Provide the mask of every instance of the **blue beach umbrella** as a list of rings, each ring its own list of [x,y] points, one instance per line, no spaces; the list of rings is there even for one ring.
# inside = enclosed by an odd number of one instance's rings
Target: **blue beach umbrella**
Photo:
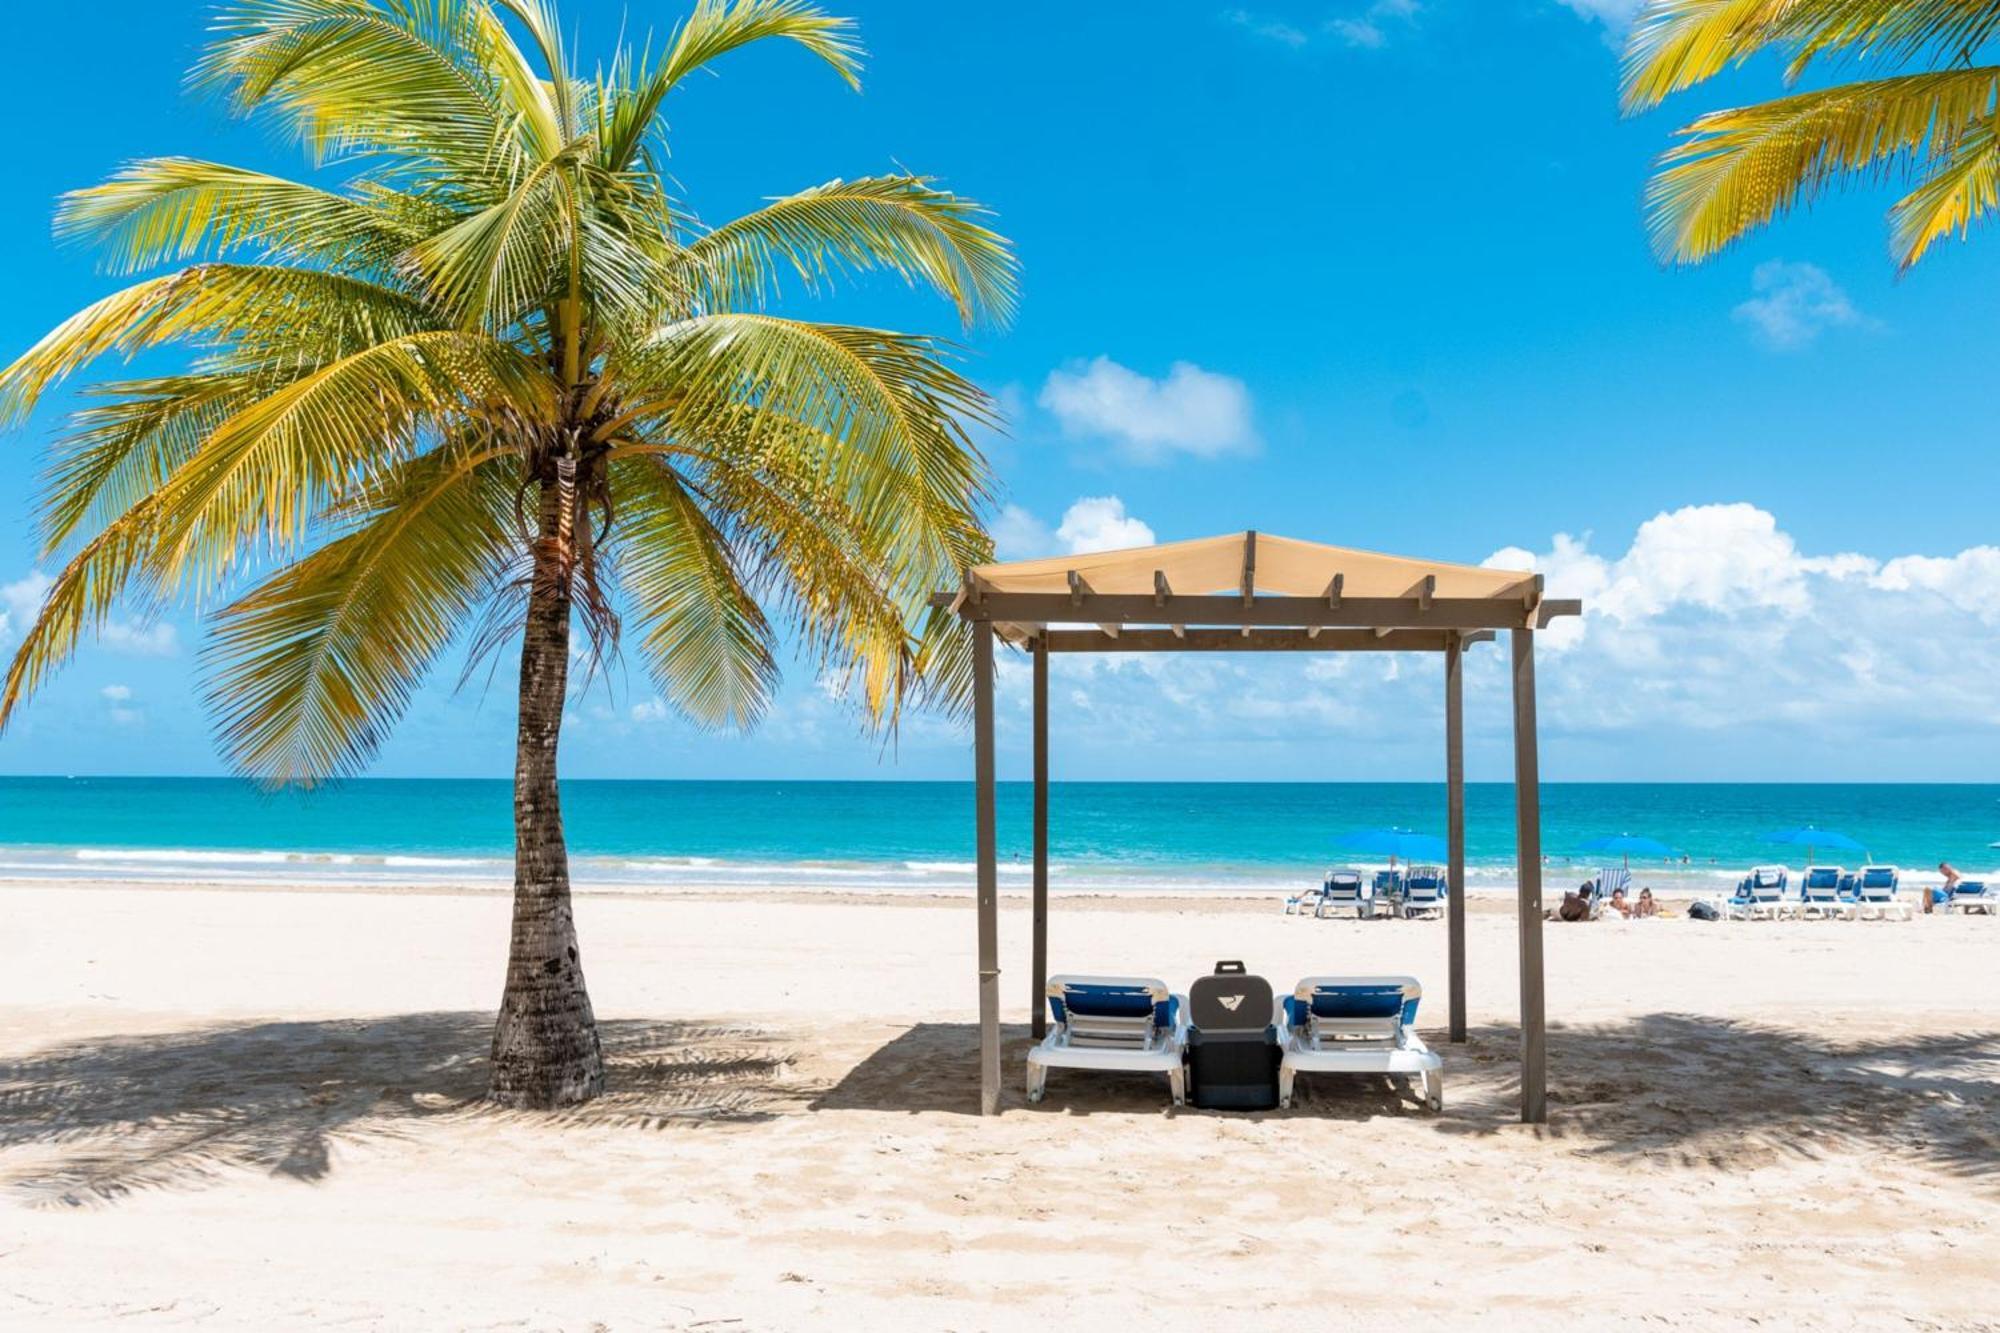
[[[1443,839],[1405,829],[1395,828],[1372,828],[1351,832],[1336,839],[1337,845],[1352,851],[1399,858],[1407,862],[1444,861],[1449,854]]]
[[[1850,837],[1838,832],[1809,825],[1771,833],[1763,839],[1767,844],[1806,847],[1808,864],[1812,861],[1814,849],[1821,847],[1838,850],[1848,850],[1866,853],[1866,848]]]
[[[1623,858],[1625,867],[1629,869],[1630,855],[1663,859],[1670,858],[1678,854],[1677,849],[1650,837],[1622,833],[1595,838],[1580,844],[1581,851],[1604,854],[1617,853]]]

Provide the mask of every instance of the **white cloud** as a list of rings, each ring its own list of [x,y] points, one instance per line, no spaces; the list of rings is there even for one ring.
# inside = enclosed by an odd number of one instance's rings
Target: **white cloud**
[[[23,578],[0,586],[0,642],[8,642],[21,636],[34,620],[53,582],[50,577],[38,570],[30,570]]]
[[[1150,545],[1156,541],[1154,531],[1144,522],[1127,514],[1123,501],[1115,496],[1081,498],[1066,511],[1055,535],[1067,553],[1077,554]]]
[[[1771,260],[1759,265],[1752,274],[1753,297],[1734,307],[1734,318],[1750,326],[1765,344],[1777,350],[1795,350],[1809,345],[1829,328],[1871,326],[1874,322],[1856,308],[1847,294],[1826,271],[1810,263]]]
[[[670,717],[670,709],[661,699],[654,697],[633,705],[629,708],[629,715],[632,721],[638,723],[662,722]]]
[[[995,543],[996,556],[1003,560],[1027,559],[1050,553],[1054,545],[1054,536],[1048,526],[1028,510],[1010,502],[1004,506],[989,526]]]
[[[1296,49],[1305,46],[1309,39],[1303,31],[1289,24],[1257,15],[1242,9],[1224,10],[1223,18],[1227,21],[1243,28],[1255,37]]]
[[[178,637],[174,624],[161,622],[146,626],[127,621],[116,621],[104,625],[97,640],[114,651],[128,655],[147,656],[173,656],[178,650]]]
[[[1258,447],[1249,392],[1242,380],[1177,361],[1163,379],[1149,378],[1101,355],[1094,360],[1050,373],[1036,401],[1055,416],[1066,436],[1110,439],[1124,456],[1136,462],[1160,463],[1178,454],[1207,458],[1252,452]]]
[[[1933,556],[1808,550],[1767,510],[1740,503],[1691,506],[1655,515],[1619,541],[1569,533],[1495,552],[1488,565],[1543,572],[1550,596],[1583,598],[1585,616],[1560,619],[1537,637],[1546,777],[1776,780],[1973,778],[2000,741],[2000,696],[1991,688],[1992,663],[2000,657],[2000,544]],[[1103,776],[1143,776],[1143,767],[1118,766],[1134,748],[1232,776],[1289,767],[1302,754],[1327,770],[1434,778],[1441,739],[1439,669],[1419,658],[1369,656],[1108,654],[1059,658],[1064,725],[1078,753],[1097,756]],[[1476,770],[1504,774],[1508,740],[1506,644],[1467,658],[1467,715]],[[1026,710],[1020,682],[1002,673],[1008,708]]]
[[[131,700],[133,696],[133,692],[129,686],[122,684],[112,684],[104,687],[100,690],[100,694],[104,699],[114,702],[125,702]]]
[[[1414,22],[1419,10],[1418,0],[1376,0],[1357,16],[1333,18],[1326,23],[1326,30],[1352,48],[1379,49],[1389,44],[1389,33],[1384,26],[1385,21]]]
[[[999,558],[1010,560],[1026,559],[1058,554],[1077,554],[1153,544],[1156,539],[1152,527],[1127,513],[1123,500],[1116,496],[1081,497],[1067,508],[1055,529],[1019,505],[1006,505],[991,526]]]

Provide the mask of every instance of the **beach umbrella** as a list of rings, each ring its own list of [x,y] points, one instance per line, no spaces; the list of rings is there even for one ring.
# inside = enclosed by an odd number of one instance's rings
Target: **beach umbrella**
[[[1812,862],[1814,849],[1818,847],[1866,852],[1862,844],[1841,833],[1809,825],[1771,833],[1764,840],[1767,844],[1806,847],[1808,865]]]
[[[1348,850],[1397,858],[1410,862],[1445,860],[1449,853],[1443,839],[1401,828],[1371,828],[1351,832],[1336,839],[1337,844]]]
[[[1629,857],[1634,854],[1650,858],[1666,859],[1677,855],[1677,849],[1655,839],[1643,836],[1622,833],[1592,839],[1580,845],[1581,851],[1604,854],[1616,853],[1621,855],[1625,868],[1629,869]]]

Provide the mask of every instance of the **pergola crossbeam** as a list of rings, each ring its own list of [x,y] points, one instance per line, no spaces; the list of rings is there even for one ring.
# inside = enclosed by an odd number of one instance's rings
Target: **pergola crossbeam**
[[[1320,598],[1258,596],[1245,603],[1237,596],[1176,596],[1171,597],[1172,623],[1193,626],[1304,628],[1315,626],[1366,628],[1506,629],[1523,628],[1521,604],[1493,598],[1430,598],[1427,606],[1420,596],[1343,598],[1336,608]],[[1157,625],[1165,622],[1154,594],[1112,594],[1092,592],[1082,577],[1074,573],[1069,594],[989,592],[958,607],[965,619],[1024,623]],[[1582,613],[1580,601],[1544,598],[1533,608],[1534,629],[1544,627],[1554,618]]]

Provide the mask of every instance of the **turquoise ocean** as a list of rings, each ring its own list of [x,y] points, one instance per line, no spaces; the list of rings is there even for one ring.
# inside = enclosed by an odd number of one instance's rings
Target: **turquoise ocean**
[[[510,787],[502,780],[357,780],[307,792],[270,793],[230,779],[0,777],[0,878],[107,878],[209,883],[329,880],[362,883],[504,885],[510,876]],[[970,783],[577,780],[563,787],[569,841],[579,884],[636,891],[681,888],[963,889],[972,882],[973,814]],[[1057,890],[1272,890],[1314,881],[1328,866],[1369,862],[1338,850],[1339,834],[1388,825],[1443,835],[1446,801],[1442,784],[1056,783],[1051,790],[1051,879]],[[1768,784],[1548,784],[1543,787],[1546,884],[1556,890],[1602,859],[1580,851],[1588,838],[1630,831],[1676,846],[1687,862],[1634,862],[1635,877],[1666,890],[1710,891],[1757,863],[1804,864],[1804,850],[1766,845],[1770,831],[1807,824],[1843,831],[1920,881],[1942,860],[1981,874],[2000,864],[2000,785]],[[1472,891],[1513,883],[1512,786],[1472,783],[1467,792],[1468,883]],[[1027,785],[1000,785],[999,834],[1003,888],[1026,883],[1031,831]],[[1858,852],[1818,858],[1856,866]]]

